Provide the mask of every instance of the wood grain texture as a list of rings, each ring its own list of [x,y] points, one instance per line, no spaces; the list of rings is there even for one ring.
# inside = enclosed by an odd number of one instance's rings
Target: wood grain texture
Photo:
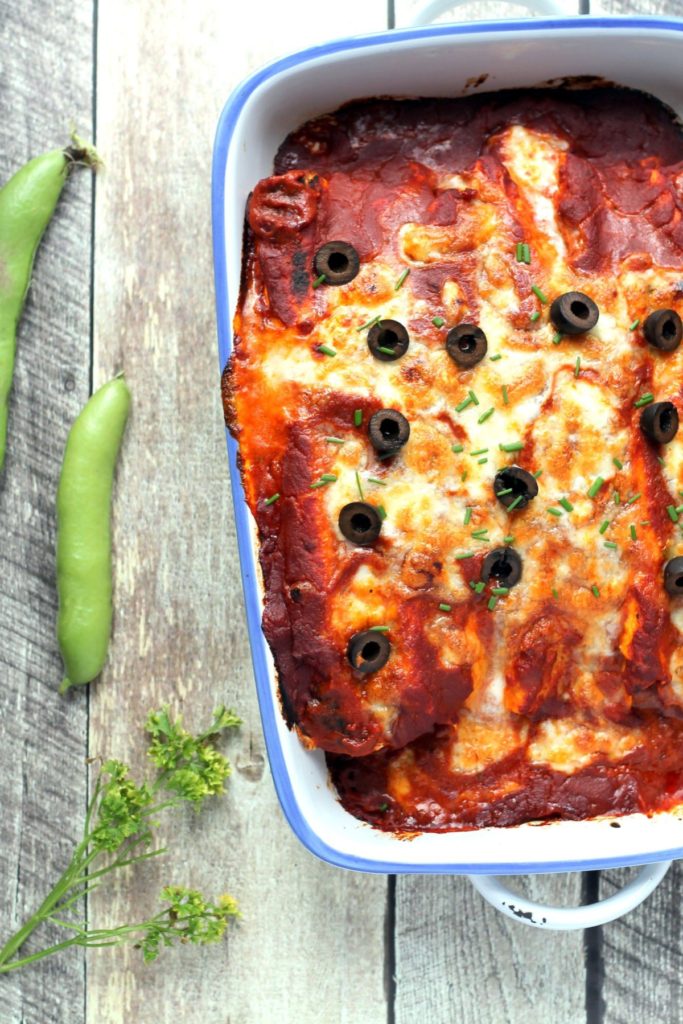
[[[585,1011],[583,948],[580,933],[550,934],[511,921],[483,901],[465,878],[406,876],[397,879],[396,930],[396,1024],[415,1024],[419,1021],[441,1024],[463,1021],[473,1024],[584,1024]],[[571,906],[581,902],[581,875],[571,874],[508,879],[509,886],[540,902]]]
[[[245,917],[224,944],[204,950],[182,949],[165,952],[156,967],[144,968],[136,951],[98,952],[89,956],[89,1024],[162,1024],[180,1019],[186,1024],[310,1024],[374,1024],[387,1018],[383,979],[385,878],[346,874],[318,863],[298,845],[281,816],[267,768],[250,666],[230,505],[217,366],[210,241],[210,150],[219,111],[233,85],[255,62],[353,28],[384,25],[385,5],[354,2],[331,24],[321,7],[312,20],[281,5],[269,5],[266,33],[263,8],[243,6],[236,32],[234,7],[217,0],[198,5],[188,0],[121,1],[101,5],[98,38],[98,143],[109,163],[96,194],[95,383],[123,367],[133,395],[133,408],[120,466],[115,499],[115,631],[109,666],[92,694],[91,748],[142,763],[141,725],[147,710],[165,700],[187,711],[190,723],[198,726],[220,700],[235,706],[247,723],[229,751],[236,768],[229,795],[196,820],[192,814],[176,817],[170,829],[172,852],[165,864],[151,864],[121,885],[114,898],[91,900],[93,922],[119,921],[154,906],[155,894],[166,880],[235,894]]]
[[[8,452],[0,483],[0,734],[0,888],[3,894],[0,913],[0,936],[11,934],[36,907],[66,865],[81,827],[85,798],[86,702],[65,701],[56,694],[62,671],[55,636],[56,597],[54,579],[54,501],[64,441],[71,421],[88,394],[90,366],[90,254],[92,185],[89,173],[76,173],[67,183],[59,208],[40,249],[19,335],[14,387],[10,405]],[[75,124],[86,138],[92,133],[92,3],[88,0],[31,0],[20,5],[1,0],[2,58],[0,65],[0,181],[4,181],[32,156],[69,142],[69,128]],[[0,1018],[4,1024],[81,1024],[84,1017],[84,957],[77,949],[57,961],[0,978]]]

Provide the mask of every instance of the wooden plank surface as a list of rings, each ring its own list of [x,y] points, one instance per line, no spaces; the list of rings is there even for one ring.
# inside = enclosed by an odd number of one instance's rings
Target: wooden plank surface
[[[241,8],[237,33],[234,7],[215,0],[198,5],[188,0],[119,1],[100,6],[98,58],[98,142],[109,163],[96,195],[95,382],[124,367],[133,395],[133,410],[118,478],[114,534],[116,553],[115,635],[108,671],[92,694],[91,748],[141,763],[140,725],[147,709],[165,700],[187,709],[189,720],[197,724],[219,700],[235,706],[247,723],[230,751],[236,767],[229,798],[195,820],[190,813],[173,826],[172,855],[163,867],[155,863],[119,889],[115,899],[92,900],[93,919],[103,924],[154,904],[155,894],[166,879],[236,894],[245,918],[226,943],[203,952],[185,949],[168,952],[155,968],[143,968],[138,953],[92,953],[88,973],[89,1024],[160,1024],[181,1019],[184,1024],[313,1024],[376,1024],[387,1017],[383,972],[386,879],[343,873],[316,861],[299,846],[282,818],[267,768],[249,660],[229,496],[215,337],[209,214],[211,145],[219,111],[233,85],[255,63],[337,33],[385,25],[385,4],[353,2],[343,13],[316,7],[315,17],[303,17],[304,7],[269,6],[267,32],[258,4]]]
[[[57,213],[40,250],[20,332],[13,394],[10,406],[8,454],[0,480],[0,717],[2,729],[0,748],[0,934],[12,933],[39,903],[66,864],[82,823],[85,796],[86,704],[59,699],[57,689],[62,673],[55,637],[54,536],[54,500],[63,446],[70,421],[88,395],[90,362],[90,242],[92,185],[89,173],[77,173],[68,182]],[[28,159],[48,149],[68,144],[70,127],[75,123],[84,137],[92,134],[92,0],[29,0],[21,4],[0,0],[2,55],[0,63],[0,181],[4,181]],[[6,975],[0,979],[0,1020],[5,1024],[81,1024],[84,1018],[84,958],[78,949],[35,970]]]

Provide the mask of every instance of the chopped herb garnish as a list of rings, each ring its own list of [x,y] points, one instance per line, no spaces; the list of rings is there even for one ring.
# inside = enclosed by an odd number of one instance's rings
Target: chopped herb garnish
[[[378,625],[370,627],[370,631],[384,632],[388,632],[391,628],[387,625]]]
[[[281,496],[279,492],[277,492],[263,502],[265,506],[269,506],[275,503]]]
[[[588,491],[588,496],[593,499],[598,493],[601,488],[604,484],[604,479],[599,475],[595,480],[591,486]]]
[[[354,425],[357,427],[361,426],[362,422],[362,410],[357,408],[354,412]]]
[[[482,424],[492,416],[496,408],[492,407],[480,415],[478,419],[478,424]]]
[[[452,606],[450,604],[444,603],[440,603],[438,607],[440,608],[438,609],[445,612],[449,612],[452,610]]]
[[[482,528],[475,531],[472,531],[471,536],[476,539],[482,539],[488,532],[488,528]]]
[[[485,583],[482,581],[480,581],[475,584],[473,588],[477,594],[481,594],[485,588]]]
[[[444,319],[438,316],[432,319],[432,322],[435,327],[440,328],[444,325],[445,321]]]
[[[322,344],[317,346],[317,351],[322,354],[329,356],[336,356],[337,351],[326,345]]]
[[[500,498],[501,497],[505,496],[513,492],[513,488],[510,487],[502,490],[498,492],[496,492],[496,496]]]
[[[451,451],[455,453],[461,453],[464,449],[464,445],[462,444],[455,444],[451,446]]]
[[[640,524],[642,526],[647,526],[651,525],[649,520],[644,520],[646,521],[641,521]],[[683,511],[683,506],[679,507],[681,508],[677,508],[677,512]]]
[[[455,555],[455,560],[463,560],[468,559],[474,557],[474,551],[466,551]]]
[[[578,356],[577,357],[574,370],[574,374],[575,378],[578,378],[580,371],[581,362],[581,358],[582,357]]]
[[[502,355],[499,353],[490,356],[490,361],[497,361],[501,359]]]
[[[463,522],[465,526],[469,524],[471,520],[472,511],[472,507],[466,507],[464,518]]]
[[[629,330],[633,331],[634,330],[639,326],[640,322],[640,318],[635,318],[629,326]]]
[[[683,511],[683,505],[680,505],[676,507],[676,512],[680,515]]]
[[[468,396],[455,407],[455,412],[461,412],[465,410],[468,406],[472,404],[472,399]]]
[[[597,599],[600,595],[600,592],[598,587],[594,584],[591,588],[593,594]]]
[[[554,516],[559,517],[563,514],[561,510],[554,507],[548,507],[547,512]]]
[[[338,477],[334,474],[325,473],[327,474],[322,474],[320,478],[322,482],[328,483],[332,482],[336,482],[337,478]]]
[[[312,286],[315,290],[322,284],[326,281],[326,275],[323,273],[313,281]]]
[[[498,598],[495,596],[491,596],[487,604],[488,610],[493,611],[498,603]]]
[[[620,493],[616,490],[613,495],[613,499],[615,504],[619,505],[620,503]]]
[[[386,519],[387,517],[387,513],[383,505],[378,505],[377,507],[377,511],[382,521]]]
[[[523,243],[517,241],[516,246],[516,258],[517,262],[523,262]]]
[[[523,496],[524,495],[520,495],[514,499],[512,503],[507,507],[507,511],[509,512],[513,511],[522,500]]]
[[[552,595],[555,599],[559,599],[559,595],[557,589],[553,587],[551,591]]]
[[[395,291],[397,291],[401,288],[407,277],[410,273],[410,268],[406,268],[400,275],[396,283],[395,287]]]
[[[637,541],[637,534],[635,525],[632,524],[630,527],[630,534],[633,541]]]
[[[524,442],[517,442],[503,443],[499,444],[499,449],[507,453],[521,451],[524,447]]]
[[[604,543],[604,547],[614,550],[618,550],[618,545],[615,543],[611,541],[605,541]]]
[[[678,514],[675,507],[672,505],[667,506],[667,512],[671,521],[675,523],[678,522]]]
[[[654,396],[650,393],[646,393],[639,398],[634,404],[636,408],[642,407],[654,401]]]
[[[472,457],[482,455],[489,451],[489,447],[471,451],[470,454]]]
[[[389,807],[389,803],[383,802],[384,803],[380,804],[378,810],[383,813],[387,811]]]
[[[506,385],[503,385],[501,390],[502,390],[503,403],[506,405],[510,404],[509,403],[508,393]]]
[[[484,456],[484,457],[477,460],[478,464],[480,465],[484,464],[488,462],[488,457]]]
[[[604,534],[608,528],[610,524],[610,520],[607,520],[603,521],[599,529],[599,533]]]
[[[641,493],[637,493],[625,502],[626,505],[629,506],[635,503],[640,499],[641,495]]]
[[[533,292],[542,304],[547,304],[548,300],[546,296],[538,286],[534,284],[531,287],[532,292]]]
[[[539,479],[543,472],[543,469],[539,469],[532,474],[535,479]]]
[[[381,315],[377,315],[356,329],[358,333],[373,326],[381,320]]]
[[[510,588],[504,587],[494,587],[491,591],[492,595],[500,596],[507,595]]]
[[[571,502],[567,498],[563,497],[564,498],[560,498],[558,503],[568,512],[570,512],[573,510],[573,506]]]
[[[378,346],[377,351],[378,351],[386,355],[394,356],[396,354],[394,349],[384,346]]]
[[[355,476],[357,487],[361,500],[363,500],[364,496],[360,477],[359,473],[356,469]]]
[[[345,443],[344,439],[338,437],[332,436],[328,436],[324,438],[326,442],[335,444],[339,445],[343,445]]]
[[[539,319],[541,315],[540,311],[534,311],[530,316],[530,318],[531,322],[535,322]]]
[[[557,346],[562,340],[563,336],[560,332],[556,332],[552,339],[552,343]]]
[[[662,467],[666,466],[665,465],[665,461],[663,457],[659,456],[658,455],[657,460]]]
[[[507,544],[511,544],[513,543],[515,539],[513,535],[508,535],[503,538],[503,543]]]
[[[464,470],[461,474],[461,481],[464,482],[467,480],[468,475],[468,471]]]
[[[368,476],[367,481],[374,484],[382,486],[386,486],[386,481],[384,481],[378,478],[373,477],[369,477]]]
[[[619,470],[623,469],[623,464],[620,459],[616,458],[618,457],[613,457],[613,463],[616,467]]]
[[[474,390],[469,390],[468,394],[471,400],[474,404],[478,406],[479,405],[479,401],[476,395],[473,391]]]

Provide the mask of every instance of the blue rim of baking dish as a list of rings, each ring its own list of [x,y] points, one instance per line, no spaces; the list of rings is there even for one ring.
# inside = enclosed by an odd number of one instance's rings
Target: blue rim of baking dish
[[[251,654],[260,711],[272,777],[283,812],[293,831],[306,848],[323,861],[352,870],[375,873],[466,874],[517,874],[587,870],[637,865],[683,857],[683,846],[626,857],[600,857],[558,862],[490,862],[485,864],[401,863],[355,856],[329,846],[310,826],[298,804],[291,783],[277,732],[276,703],[272,697],[263,633],[255,563],[252,553],[248,508],[237,464],[238,445],[226,429],[228,456],[241,573]],[[259,86],[278,74],[322,57],[386,44],[423,38],[518,32],[533,33],[540,30],[569,28],[587,32],[595,28],[639,30],[652,28],[683,32],[683,18],[637,17],[592,17],[591,16],[441,25],[402,30],[392,30],[339,40],[306,49],[271,63],[244,80],[231,94],[222,110],[215,137],[212,166],[212,214],[214,269],[219,354],[219,369],[221,374],[232,350],[231,309],[228,292],[225,239],[225,171],[232,137],[245,103]]]

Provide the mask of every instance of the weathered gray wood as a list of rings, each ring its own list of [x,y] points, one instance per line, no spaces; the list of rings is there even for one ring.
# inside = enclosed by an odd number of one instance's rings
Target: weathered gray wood
[[[220,700],[236,706],[247,723],[230,750],[236,769],[229,796],[196,821],[189,813],[169,829],[172,851],[164,865],[153,863],[106,898],[91,900],[93,921],[119,921],[154,905],[156,892],[165,881],[195,884],[215,893],[228,890],[238,898],[245,918],[226,943],[203,951],[182,949],[165,952],[157,967],[143,968],[137,952],[94,952],[89,958],[89,1024],[160,1024],[181,1019],[184,1024],[313,1024],[378,1024],[388,1015],[383,982],[385,878],[348,875],[319,863],[301,849],[281,817],[267,768],[249,661],[231,513],[218,384],[210,244],[209,199],[211,143],[220,108],[236,80],[254,63],[325,37],[371,23],[373,11],[385,17],[385,6],[354,3],[330,24],[323,7],[296,13],[284,5],[241,7],[237,33],[235,7],[220,0],[197,4],[188,0],[132,0],[100,6],[98,82],[98,141],[109,163],[96,197],[95,375],[97,384],[123,367],[133,394],[133,410],[118,476],[115,504],[115,634],[108,670],[91,695],[91,749],[142,762],[141,725],[147,710],[166,699],[187,709],[189,722],[197,725]]]
[[[85,796],[86,702],[57,697],[62,668],[55,639],[54,534],[54,500],[63,446],[69,424],[88,394],[90,358],[90,246],[92,186],[89,173],[73,174],[37,258],[34,277],[20,331],[14,390],[10,410],[8,452],[0,483],[0,737],[0,935],[11,934],[40,901],[66,864],[82,823]],[[2,183],[30,157],[67,142],[70,128],[75,123],[86,138],[92,132],[92,0],[33,0],[21,4],[0,0],[2,59],[0,63],[0,179]],[[72,951],[58,961],[0,978],[0,1017],[5,1024],[79,1024],[84,1018],[84,960],[81,951]]]
[[[581,935],[576,933],[548,934],[509,920],[483,901],[465,878],[406,876],[397,879],[396,926],[396,1024],[414,1024],[419,1021],[442,1024],[458,1021],[477,1024],[583,1024],[585,1017],[584,971]],[[578,874],[508,879],[510,886],[536,900],[562,905],[574,905],[580,902],[581,880]]]

